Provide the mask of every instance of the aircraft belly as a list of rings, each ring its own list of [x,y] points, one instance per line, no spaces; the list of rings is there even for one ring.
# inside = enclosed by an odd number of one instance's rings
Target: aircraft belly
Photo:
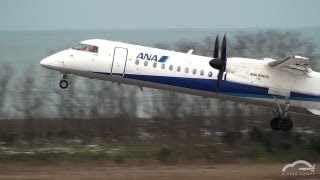
[[[120,78],[115,81],[122,83],[153,88],[166,90],[201,96],[206,97],[231,101],[242,103],[274,108],[275,107],[275,103],[272,95],[267,92],[269,92],[268,88],[260,87],[249,85],[245,85],[237,83],[232,83],[223,81],[220,93],[217,95],[215,87],[216,79],[211,79],[189,78],[173,77],[155,76],[136,74],[125,74],[124,78]],[[291,93],[291,106],[314,109],[320,109],[320,97],[300,94],[298,93]],[[284,97],[278,96],[279,101],[284,104]],[[95,72],[99,74],[110,75],[109,73],[101,73]]]

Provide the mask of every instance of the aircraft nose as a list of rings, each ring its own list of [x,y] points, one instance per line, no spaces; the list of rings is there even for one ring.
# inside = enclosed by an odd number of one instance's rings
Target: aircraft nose
[[[61,58],[61,54],[60,56],[61,53],[58,53],[51,55],[45,58],[40,61],[40,65],[45,68],[51,69],[54,68],[59,67],[60,63],[59,65],[59,59]]]
[[[44,59],[40,61],[40,65],[43,67],[47,68],[49,65],[49,59],[48,58],[44,58]]]
[[[61,51],[57,53],[52,55],[45,58],[40,61],[40,65],[45,68],[55,70],[59,70],[64,67],[63,61],[67,59],[66,56],[67,58],[66,53],[66,51]]]

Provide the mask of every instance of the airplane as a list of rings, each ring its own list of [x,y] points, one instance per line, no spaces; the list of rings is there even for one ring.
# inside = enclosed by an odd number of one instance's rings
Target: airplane
[[[45,68],[61,72],[61,78],[58,86],[65,90],[68,86],[68,75],[76,75],[86,77],[92,79],[97,79],[139,86],[141,90],[146,87],[171,91],[248,104],[272,108],[274,117],[270,122],[271,128],[276,131],[280,130],[286,132],[291,130],[294,125],[289,112],[295,112],[310,113],[316,116],[320,116],[320,73],[312,70],[308,58],[297,56],[291,56],[278,60],[268,58],[260,59],[253,59],[237,57],[227,57],[227,40],[225,34],[222,41],[220,56],[219,58],[219,36],[216,37],[213,53],[213,57],[207,57],[192,54],[192,49],[185,53],[148,47],[120,42],[111,41],[99,39],[92,39],[83,41],[68,49],[63,50],[41,60],[40,65]]]

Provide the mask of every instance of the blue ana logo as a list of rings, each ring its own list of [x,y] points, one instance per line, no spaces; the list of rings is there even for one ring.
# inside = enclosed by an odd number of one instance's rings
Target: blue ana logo
[[[146,53],[139,53],[137,57],[135,58],[139,59],[153,61],[165,63],[169,58],[169,56],[162,56],[162,57],[158,59],[158,56],[156,55],[154,55]]]

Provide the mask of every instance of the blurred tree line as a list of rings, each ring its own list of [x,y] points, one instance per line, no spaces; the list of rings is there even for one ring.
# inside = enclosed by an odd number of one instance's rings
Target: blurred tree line
[[[156,139],[166,141],[178,141],[197,142],[203,140],[213,140],[225,132],[241,132],[255,127],[269,129],[269,122],[272,118],[271,110],[252,106],[188,95],[151,89],[146,89],[141,93],[139,88],[133,86],[112,84],[111,82],[92,80],[77,77],[73,77],[67,90],[58,89],[57,73],[46,71],[46,78],[38,79],[31,75],[32,69],[27,69],[20,80],[13,82],[10,78],[14,70],[9,64],[1,67],[0,88],[0,117],[5,120],[0,121],[0,135],[10,132],[21,133],[30,136],[40,136],[44,137],[55,134],[103,136],[113,138],[125,138]],[[234,56],[256,58],[268,57],[278,59],[291,55],[298,55],[309,57],[314,65],[319,65],[317,57],[316,44],[309,38],[294,32],[265,31],[253,33],[239,33],[229,38],[228,45],[228,56]],[[215,37],[205,37],[202,42],[195,42],[187,40],[182,40],[172,44],[159,43],[154,45],[155,47],[183,52],[193,49],[195,54],[207,56],[212,56]],[[297,126],[319,130],[319,124],[314,117],[307,117],[295,115],[298,121]],[[5,104],[10,103],[14,117],[4,110]],[[15,90],[9,99],[8,95],[8,86],[12,82]],[[55,84],[55,88],[48,87],[51,82]],[[15,120],[21,116],[22,120]]]

